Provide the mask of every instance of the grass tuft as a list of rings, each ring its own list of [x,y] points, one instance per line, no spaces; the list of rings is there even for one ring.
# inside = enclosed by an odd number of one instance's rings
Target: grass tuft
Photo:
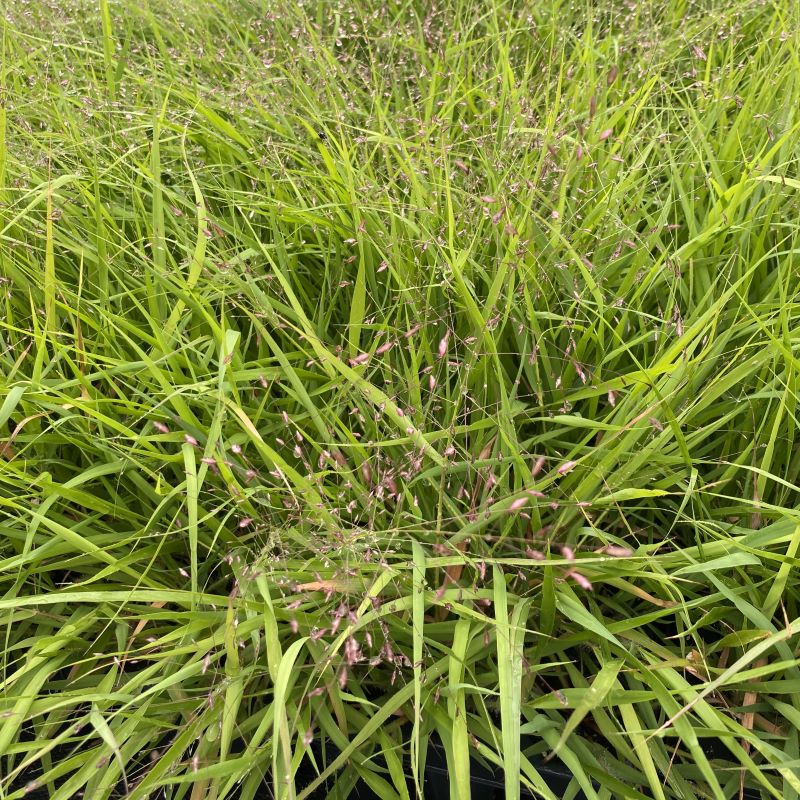
[[[547,772],[558,763],[571,773],[564,798],[800,798],[800,595],[793,580],[800,543],[798,419],[799,6],[789,0],[649,0],[645,2],[327,2],[44,0],[10,5],[3,19],[0,105],[0,797],[15,800],[38,788],[52,798],[275,798],[348,797],[357,785],[398,800],[422,795],[433,743],[445,753],[452,799],[470,797],[470,773],[483,764],[504,773],[506,797],[556,797]]]

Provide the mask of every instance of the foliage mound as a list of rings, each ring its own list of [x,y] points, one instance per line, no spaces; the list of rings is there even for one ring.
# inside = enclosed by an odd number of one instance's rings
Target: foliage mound
[[[360,781],[385,798],[409,798],[420,791],[429,741],[443,743],[454,798],[468,798],[471,761],[502,769],[509,799],[526,789],[552,799],[541,765],[561,761],[574,776],[566,797],[729,800],[745,790],[788,800],[800,794],[800,610],[794,575],[800,543],[797,425],[799,7],[791,0],[504,1],[312,0],[301,1],[29,0],[5,9],[0,112],[0,534],[0,796],[11,800],[41,787],[53,798],[260,798],[265,782],[278,798],[345,797]]]

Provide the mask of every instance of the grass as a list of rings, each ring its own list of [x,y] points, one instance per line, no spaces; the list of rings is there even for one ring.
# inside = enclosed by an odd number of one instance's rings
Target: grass
[[[565,798],[676,798],[800,797],[800,599],[795,578],[800,540],[798,420],[800,7],[791,0],[588,0],[577,2],[358,0],[262,3],[253,0],[35,0],[6,8],[0,90],[0,427],[0,797],[11,800],[40,787],[53,799],[251,798],[308,798],[317,787],[343,800],[360,781],[387,799],[420,796],[432,738],[444,745],[453,800],[469,797],[469,764],[481,761],[504,770],[506,797],[553,797],[542,764],[561,761],[574,776]],[[294,778],[309,758],[316,777],[310,784]]]

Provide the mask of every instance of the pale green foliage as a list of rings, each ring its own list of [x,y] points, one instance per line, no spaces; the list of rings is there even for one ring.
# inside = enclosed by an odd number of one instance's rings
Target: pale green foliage
[[[734,798],[743,786],[787,800],[800,794],[798,615],[798,422],[798,7],[794,0],[425,2],[66,0],[10,4],[4,21],[0,121],[0,442],[0,797],[18,798],[34,779],[54,798],[256,798],[267,781],[279,798],[306,798],[317,786],[341,799],[361,780],[383,798],[409,798],[422,787],[428,742],[438,736],[451,767],[452,798],[467,798],[472,758],[504,769],[508,798],[521,786],[551,798],[541,766],[550,754],[575,774],[567,798],[580,789],[590,798]],[[294,779],[312,741],[332,744],[311,784]]]

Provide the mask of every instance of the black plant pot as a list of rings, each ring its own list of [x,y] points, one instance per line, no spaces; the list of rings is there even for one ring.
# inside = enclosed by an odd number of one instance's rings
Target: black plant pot
[[[423,786],[425,800],[450,800],[451,781],[444,751],[440,743],[435,740],[429,744]],[[470,769],[472,800],[505,800],[504,776],[501,769],[493,770],[473,758]],[[533,764],[555,797],[563,797],[573,777],[571,771],[560,762],[546,762],[541,759],[534,759]],[[351,800],[383,800],[366,785],[358,784],[350,794]],[[330,787],[323,786],[313,794],[313,800],[327,800]],[[745,789],[742,800],[761,800],[761,794],[755,790]],[[298,786],[313,781],[313,772],[298,776]],[[521,798],[535,797],[521,786]],[[585,794],[581,790],[574,796],[575,800],[586,800]],[[408,783],[409,795],[414,798],[413,782],[409,779]],[[328,758],[337,756],[335,749],[328,748]],[[714,750],[725,751],[720,742]],[[321,756],[322,748],[318,746],[315,756]],[[738,800],[738,796],[729,800]]]

